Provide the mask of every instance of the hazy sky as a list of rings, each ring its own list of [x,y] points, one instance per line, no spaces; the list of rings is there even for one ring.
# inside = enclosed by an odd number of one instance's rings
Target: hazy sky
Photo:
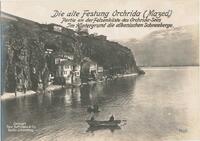
[[[198,0],[2,0],[1,7],[2,11],[41,23],[59,23],[61,20],[50,18],[54,10],[62,10],[66,12],[69,12],[73,10],[88,10],[95,11],[93,10],[104,11],[114,11],[115,9],[120,10],[125,10],[129,11],[134,10],[141,10],[139,11],[153,9],[162,11],[165,10],[169,10],[169,9],[173,10],[173,14],[170,19],[166,19],[168,23],[173,23],[175,27],[185,25],[198,24],[199,20],[198,9],[199,5]],[[107,35],[108,39],[115,40],[124,40],[132,38],[142,38],[150,32],[154,30],[160,30],[155,28],[109,28],[111,29],[105,28],[96,28],[90,31],[90,33],[97,32],[95,33]]]

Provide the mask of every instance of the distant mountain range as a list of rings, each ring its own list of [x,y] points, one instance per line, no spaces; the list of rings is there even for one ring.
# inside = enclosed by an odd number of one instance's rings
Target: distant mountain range
[[[160,30],[152,32],[140,40],[133,38],[126,42],[122,41],[120,41],[121,44],[130,48],[133,52],[135,56],[137,64],[140,66],[194,66],[199,65],[199,49],[198,38],[199,40],[198,33],[198,26],[196,25],[189,25],[191,26],[187,26],[177,27],[172,29],[166,30]]]

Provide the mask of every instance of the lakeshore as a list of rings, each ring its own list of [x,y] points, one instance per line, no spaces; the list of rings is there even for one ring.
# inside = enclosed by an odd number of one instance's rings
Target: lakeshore
[[[99,137],[99,141],[114,141],[125,140],[123,141],[142,140],[147,140],[150,138],[155,141],[166,140],[178,140],[193,139],[199,137],[198,126],[199,118],[198,114],[199,100],[199,89],[198,68],[194,67],[192,68],[185,68],[174,71],[174,69],[152,70],[146,70],[146,75],[137,77],[134,76],[115,79],[91,85],[86,85],[72,89],[62,89],[43,94],[34,94],[30,96],[21,97],[7,100],[2,100],[2,119],[5,119],[2,126],[2,131],[4,131],[3,137],[6,141],[14,139],[19,140],[37,141],[52,140],[63,141],[63,139],[80,141],[91,140],[95,140]],[[91,116],[87,111],[87,107],[97,103],[101,111],[102,112],[97,113],[95,119],[98,120],[107,120],[110,114],[113,114],[116,120],[121,119],[127,120],[127,124],[120,129],[113,130],[107,129],[90,129],[85,120],[91,118]],[[9,132],[6,125],[12,125],[16,122],[21,123],[25,123],[28,125],[33,125],[37,128],[32,132],[23,133],[17,132]]]
[[[16,98],[21,97],[33,95],[38,93],[39,92],[41,91],[37,91],[37,92],[32,90],[28,90],[26,93],[17,91],[17,93],[15,97],[15,93],[9,93],[7,92],[2,95],[1,95],[0,99],[3,100]],[[52,91],[57,90],[62,88],[62,86],[58,85],[51,85],[47,87],[46,91],[49,92],[47,91]]]
[[[18,91],[17,92],[16,96],[14,92],[12,93],[6,92],[2,95],[0,97],[1,100],[13,99],[14,98],[23,97],[32,95],[40,93],[39,94],[43,91],[37,91],[29,90],[25,93]],[[50,85],[46,88],[46,92],[58,90],[63,88],[67,89],[72,88],[72,86],[70,87],[65,86],[63,87],[60,85]],[[132,74],[127,74],[115,76],[114,79],[128,77],[135,76],[139,75],[136,73],[130,73]],[[93,83],[92,84],[97,83],[101,83],[105,81],[111,81],[109,80],[105,80],[103,81],[97,81]],[[90,85],[91,83],[86,83],[86,85]],[[82,85],[84,85],[83,83]]]

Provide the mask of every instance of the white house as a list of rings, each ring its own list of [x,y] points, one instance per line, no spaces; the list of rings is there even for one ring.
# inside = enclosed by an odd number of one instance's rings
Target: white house
[[[74,64],[73,60],[69,59],[70,58],[66,59],[60,58],[62,59],[57,59],[57,63],[55,64],[57,64],[56,77],[62,78],[66,78],[65,79],[66,84],[72,84],[70,83],[75,82],[80,78],[80,72],[81,68],[80,65]],[[73,77],[73,81],[72,80]]]
[[[71,60],[71,61],[75,59],[74,58],[73,54],[69,53],[61,53],[63,54],[56,55],[55,60],[55,64],[58,64],[64,61]]]
[[[98,68],[97,70],[98,66],[97,63],[96,63],[92,61],[90,63],[89,71],[90,73],[94,72],[97,73],[97,72]]]
[[[66,82],[66,83],[71,84],[72,80],[71,79],[73,67],[73,65],[72,61],[68,60],[65,60],[63,61],[58,64],[57,65],[56,77],[64,77]]]

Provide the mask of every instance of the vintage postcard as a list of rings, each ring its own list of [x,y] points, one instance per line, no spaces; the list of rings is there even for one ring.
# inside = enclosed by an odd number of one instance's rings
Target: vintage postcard
[[[0,23],[1,63],[0,67],[1,101],[1,141],[200,141],[200,103],[199,30],[199,0],[78,0],[1,0]]]

